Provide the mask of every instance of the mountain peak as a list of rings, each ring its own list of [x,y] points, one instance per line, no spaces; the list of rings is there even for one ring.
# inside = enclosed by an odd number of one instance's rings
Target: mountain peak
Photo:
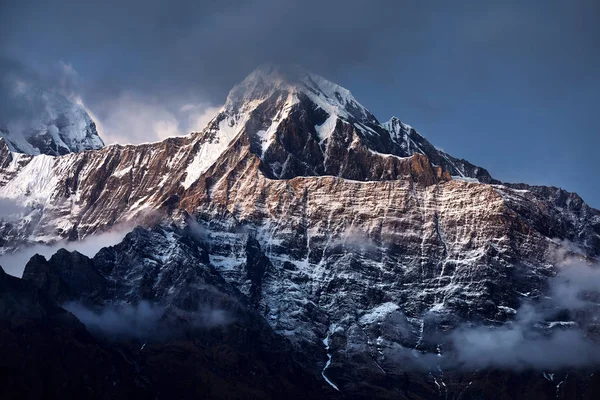
[[[281,66],[263,63],[230,91],[225,106],[198,137],[198,151],[186,170],[186,176],[182,185],[187,189],[200,178],[234,142],[248,145],[250,152],[260,158],[263,171],[269,178],[288,179],[298,176],[332,175],[357,180],[384,180],[397,179],[407,171],[402,159],[410,157],[417,153],[424,155],[435,165],[452,176],[471,177],[488,183],[493,180],[486,171],[463,160],[456,159],[438,150],[412,128],[395,117],[382,124],[343,87],[298,66]]]
[[[334,114],[345,119],[352,119],[362,122],[376,122],[375,117],[362,105],[357,101],[349,90],[324,78],[319,75],[312,73],[297,65],[262,64],[247,76],[242,82],[235,86],[229,93],[225,107],[226,110],[236,112],[243,111],[248,105],[252,106],[267,99],[277,92],[286,92],[295,97],[292,101],[297,100],[299,96],[306,96],[321,109],[329,114]]]
[[[63,155],[72,152],[99,149],[105,145],[97,132],[96,125],[82,106],[69,100],[61,94],[43,89],[34,85],[21,85],[16,85],[10,93],[14,115],[4,117],[0,122],[0,137],[3,137],[11,150],[17,152],[31,154]]]

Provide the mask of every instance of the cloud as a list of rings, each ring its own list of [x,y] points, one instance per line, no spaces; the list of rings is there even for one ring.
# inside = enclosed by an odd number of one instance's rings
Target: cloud
[[[354,251],[361,253],[375,252],[382,249],[377,243],[370,238],[368,232],[360,230],[359,228],[354,227],[350,227],[341,232],[339,236],[331,241],[329,244],[330,247],[341,247],[342,249]]]
[[[103,307],[90,308],[77,302],[68,302],[62,307],[72,313],[94,334],[111,339],[126,339],[130,338],[143,340],[154,339],[165,339],[180,335],[186,331],[198,329],[208,329],[226,325],[232,322],[232,317],[225,311],[200,304],[196,312],[185,312],[146,301],[141,301],[135,305],[125,302],[112,303]],[[169,320],[174,314],[178,314],[176,321]]]
[[[451,335],[456,352],[456,360],[451,361],[462,368],[473,369],[489,368],[489,367],[521,370],[530,368],[539,369],[556,369],[593,366],[600,364],[600,345],[587,337],[583,330],[575,328],[558,328],[549,333],[540,330],[534,325],[543,321],[534,309],[535,318],[531,320],[519,319],[513,323],[499,327],[461,327]],[[523,306],[517,313],[521,315],[528,313]]]
[[[57,113],[63,111],[65,98],[81,105],[81,99],[78,93],[79,76],[72,66],[61,61],[52,64],[42,72],[37,71],[17,61],[4,57],[0,53],[0,129],[8,132],[13,143],[21,150],[27,151],[30,147],[26,139],[42,128],[48,129],[51,125],[56,130],[56,123]]]
[[[155,330],[159,321],[162,317],[164,313],[164,308],[156,306],[144,301],[134,305],[125,303],[110,305],[96,310],[91,308],[86,307],[79,303],[75,302],[70,302],[63,305],[66,310],[74,314],[92,333],[104,336],[112,336],[140,338],[151,337],[156,334]]]
[[[22,0],[5,6],[0,14],[0,35],[5,53],[38,61],[42,58],[62,60],[95,75],[89,95],[104,97],[109,92],[129,91],[149,93],[178,92],[183,98],[191,91],[205,91],[209,99],[221,100],[226,91],[256,66],[264,62],[297,63],[329,76],[340,76],[349,69],[368,68],[382,73],[382,79],[389,79],[400,65],[411,62],[411,58],[431,50],[444,34],[450,48],[460,52],[444,54],[447,64],[462,58],[479,60],[482,53],[518,57],[536,51],[536,56],[564,63],[554,51],[558,45],[562,51],[582,53],[591,46],[597,47],[593,33],[599,32],[594,20],[599,6],[592,0],[578,0],[564,4],[547,4],[548,12],[540,16],[539,5],[513,1],[494,6],[466,0],[451,6],[442,1],[421,2],[381,0],[374,4],[362,0],[336,1],[289,1],[267,0],[181,1],[174,5],[167,5],[157,0],[134,0],[87,3],[70,0],[58,0],[48,4],[39,4],[30,0]],[[570,46],[573,36],[580,36],[579,47]],[[560,30],[553,22],[556,18],[562,23]]]
[[[107,142],[144,142],[187,133],[191,130],[201,130],[218,105],[222,103],[228,90],[257,66],[266,62],[302,64],[309,69],[330,76],[351,68],[368,64],[419,34],[419,22],[426,18],[427,10],[389,0],[384,0],[377,6],[361,1],[340,2],[255,0],[250,2],[235,0],[199,2],[190,0],[167,6],[157,1],[131,0],[117,3],[113,1],[86,4],[73,0],[58,0],[48,7],[23,0],[4,7],[0,13],[0,36],[4,45],[0,56],[13,60],[25,60],[21,68],[40,76],[49,64],[56,65],[53,79],[44,79],[44,83],[58,88],[70,98],[84,104],[100,126],[100,132]],[[398,15],[411,15],[398,24]],[[393,70],[386,62],[378,67]]]
[[[16,252],[0,255],[0,264],[7,273],[20,278],[26,265],[33,255],[38,254],[42,255],[47,258],[51,257],[59,249],[64,248],[70,251],[77,251],[89,257],[93,257],[101,248],[113,245],[120,243],[125,236],[131,229],[121,228],[117,228],[109,232],[91,235],[80,241],[61,241],[51,245],[36,245],[23,247]]]
[[[19,204],[13,199],[0,197],[0,217],[7,220],[11,220],[19,216],[24,212],[26,208]]]
[[[86,101],[85,82],[72,65],[61,60],[55,63],[49,70],[42,73],[34,70],[16,61],[0,57],[0,129],[6,129],[14,136],[37,127],[37,123],[55,112],[45,96],[30,95],[39,89],[62,95],[69,100],[82,106],[96,123],[100,135],[107,144],[118,143],[125,144],[158,141],[167,137],[184,135],[194,131],[201,131],[221,108],[194,95],[175,100],[166,101],[152,94],[129,91],[122,91],[106,98],[99,99],[90,106],[89,95]]]
[[[419,33],[418,24],[426,21],[428,8],[389,0],[383,0],[376,6],[363,1],[329,2],[309,1],[283,2],[275,0],[254,0],[250,2],[235,0],[198,2],[189,0],[167,6],[157,1],[128,0],[123,3],[111,1],[87,5],[73,0],[58,0],[49,7],[38,5],[32,8],[26,0],[6,9],[6,17],[0,19],[7,51],[23,52],[16,47],[31,39],[26,32],[40,32],[35,44],[62,55],[86,56],[100,72],[101,81],[111,85],[98,90],[113,90],[121,87],[130,89],[148,86],[156,89],[174,85],[183,92],[191,85],[202,83],[203,87],[221,86],[225,81],[226,89],[262,62],[300,62],[308,67],[327,67],[328,62],[334,61],[329,69],[338,69],[344,65],[362,65],[391,46],[406,43],[403,33],[410,37]],[[109,82],[118,77],[118,87]],[[399,22],[400,15],[411,16]]]
[[[201,131],[216,114],[219,108],[207,103],[187,103],[181,106],[170,107],[151,97],[145,97],[130,93],[122,93],[116,98],[108,100],[96,106],[95,111],[91,113],[97,121],[102,136],[106,143],[137,143],[158,141],[168,137],[185,135],[193,131]]]
[[[518,310],[514,320],[500,326],[476,326],[465,324],[454,331],[451,335],[453,349],[450,356],[457,358],[443,361],[457,367],[472,369],[477,369],[490,367],[522,370],[530,368],[539,369],[554,369],[595,366],[600,365],[600,344],[593,334],[600,318],[600,266],[576,257],[559,255],[564,260],[559,264],[557,275],[550,280],[548,294],[539,301],[525,302]]]
[[[186,216],[186,228],[192,235],[196,239],[204,242],[204,241],[208,240],[210,235],[210,231],[206,227],[205,225],[199,223],[195,218],[190,216]]]
[[[184,118],[185,125],[184,132],[197,131],[202,130],[216,115],[219,111],[220,107],[202,103],[198,104],[194,104],[188,103],[181,107],[180,110]]]

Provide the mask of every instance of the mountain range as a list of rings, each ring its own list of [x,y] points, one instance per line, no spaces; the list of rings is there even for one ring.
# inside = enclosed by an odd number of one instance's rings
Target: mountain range
[[[591,208],[576,194],[557,188],[500,182],[483,168],[445,153],[397,118],[381,123],[345,89],[303,69],[262,65],[231,90],[223,107],[204,130],[150,144],[103,146],[100,137],[89,146],[17,146],[6,133],[0,141],[0,198],[8,210],[0,215],[0,254],[22,252],[33,246],[92,240],[99,234],[120,229],[132,230],[119,244],[105,248],[92,257],[61,249],[49,259],[36,255],[26,265],[2,265],[21,280],[2,274],[0,308],[4,337],[15,338],[2,354],[25,355],[30,336],[41,353],[51,338],[59,343],[49,358],[60,364],[59,347],[76,342],[72,365],[62,365],[66,372],[97,358],[114,366],[109,377],[101,364],[59,388],[33,360],[41,393],[57,398],[73,387],[96,398],[152,395],[156,398],[276,398],[289,397],[445,399],[595,398],[600,391],[596,370],[600,360],[598,302],[600,242],[600,211]],[[90,120],[62,139],[65,144],[89,135],[94,123]],[[12,375],[1,385],[18,394],[26,384]],[[64,336],[48,333],[49,321],[68,333]]]

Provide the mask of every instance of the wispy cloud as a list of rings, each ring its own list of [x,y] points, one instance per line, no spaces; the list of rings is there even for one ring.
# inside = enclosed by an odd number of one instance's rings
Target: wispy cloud
[[[0,218],[3,218],[7,220],[11,220],[20,216],[27,209],[18,203],[13,199],[0,197]]]
[[[87,111],[94,117],[98,124],[100,133],[107,144],[116,143],[136,143],[158,141],[168,137],[186,135],[193,131],[201,131],[216,114],[219,108],[206,102],[192,103],[187,103],[181,106],[168,105],[155,98],[138,95],[131,92],[121,93],[118,97],[108,99],[100,104],[96,104],[95,109]]]
[[[191,312],[185,312],[146,301],[141,301],[135,304],[124,302],[111,303],[102,307],[89,307],[77,302],[70,302],[63,304],[64,308],[72,313],[94,334],[111,339],[124,339],[131,338],[143,340],[153,339],[157,340],[173,338],[187,331],[199,329],[209,329],[230,324],[234,318],[226,311],[206,305],[199,305],[197,311]],[[173,314],[178,314],[176,324],[172,320]]]

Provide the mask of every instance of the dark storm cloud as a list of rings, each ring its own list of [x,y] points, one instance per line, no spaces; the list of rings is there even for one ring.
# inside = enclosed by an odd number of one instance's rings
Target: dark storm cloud
[[[416,38],[428,19],[427,7],[392,1],[367,2],[314,1],[293,2],[273,0],[245,1],[184,1],[173,4],[157,1],[110,1],[93,3],[65,0],[39,5],[23,1],[6,4],[0,19],[3,52],[9,57],[24,59],[42,69],[49,60],[71,64],[84,78],[78,83],[75,97],[83,102],[100,124],[100,132],[108,142],[119,141],[141,142],[201,129],[223,101],[229,88],[260,64],[271,62],[280,64],[297,63],[317,72],[334,77],[353,68],[369,66],[391,70],[390,60],[396,57],[400,48],[404,51],[418,48]]]
[[[160,1],[125,1],[87,2],[62,0],[44,5],[15,2],[3,13],[1,33],[7,50],[17,53],[41,52],[57,58],[85,59],[86,69],[97,69],[93,89],[98,96],[124,87],[159,91],[188,90],[191,86],[220,96],[235,82],[241,79],[259,64],[266,62],[297,63],[327,74],[333,74],[349,67],[373,64],[385,65],[400,49],[408,50],[407,46],[415,46],[414,40],[428,19],[428,7],[414,5],[410,2],[387,1],[302,1],[295,2],[272,0],[248,1],[184,1],[173,4]],[[32,41],[35,47],[28,49],[22,46]]]
[[[482,79],[475,85],[485,85],[488,71],[478,63],[485,54],[512,57],[532,52],[545,58],[552,56],[559,62],[569,60],[557,52],[555,34],[565,35],[565,25],[591,35],[598,32],[590,16],[581,14],[580,10],[598,12],[594,1],[579,1],[576,7],[570,6],[561,17],[561,24],[551,25],[544,14],[548,11],[514,2],[491,6],[468,1],[449,6],[443,1],[418,2],[386,0],[374,1],[330,1],[316,0],[294,1],[267,0],[181,1],[175,3],[153,0],[86,2],[71,0],[61,0],[40,4],[26,0],[5,3],[0,18],[0,33],[3,52],[42,63],[44,59],[67,60],[91,77],[85,89],[86,102],[95,104],[126,89],[161,97],[166,101],[199,96],[214,102],[221,102],[227,90],[259,64],[266,62],[301,64],[310,70],[335,78],[353,69],[365,68],[374,79],[390,80],[414,55],[431,50],[438,42],[449,50],[445,61],[451,69],[457,57],[476,61],[467,66],[460,64],[463,72]],[[572,45],[570,50],[584,53],[590,46],[580,42]],[[559,12],[562,8],[551,1],[545,8]],[[457,43],[465,46],[459,49],[452,46]]]

